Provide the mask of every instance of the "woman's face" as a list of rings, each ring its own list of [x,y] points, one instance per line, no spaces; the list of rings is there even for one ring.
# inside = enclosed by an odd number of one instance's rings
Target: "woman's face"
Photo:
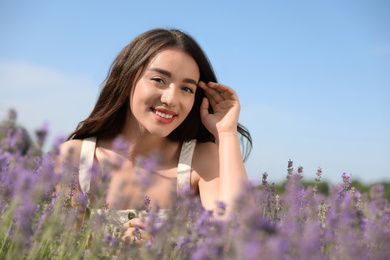
[[[133,115],[142,130],[151,134],[163,137],[167,136],[183,122],[191,110],[194,103],[196,89],[200,76],[198,65],[190,55],[176,48],[168,48],[159,52],[147,65],[133,87],[130,96],[130,108]]]

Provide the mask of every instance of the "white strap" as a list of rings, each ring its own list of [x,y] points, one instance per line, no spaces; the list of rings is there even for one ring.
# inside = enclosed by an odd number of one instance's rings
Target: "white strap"
[[[91,175],[91,174],[94,158],[96,143],[96,137],[90,137],[83,140],[80,159],[79,172],[79,183],[82,191],[85,196],[90,189]]]
[[[180,155],[178,168],[177,185],[177,191],[179,196],[181,192],[185,190],[183,189],[188,189],[189,191],[190,186],[190,182],[191,172],[192,166],[191,168],[193,154],[196,144],[196,140],[194,139],[192,140],[187,142],[183,142]]]
[[[91,177],[91,173],[93,165],[96,143],[96,137],[90,137],[83,140],[81,152],[81,156],[79,168],[79,183],[82,191],[85,196],[90,189]],[[189,190],[190,186],[191,173],[192,167],[191,168],[193,154],[196,144],[196,139],[187,142],[183,142],[180,155],[178,168],[177,185],[177,192],[179,195],[184,188]]]

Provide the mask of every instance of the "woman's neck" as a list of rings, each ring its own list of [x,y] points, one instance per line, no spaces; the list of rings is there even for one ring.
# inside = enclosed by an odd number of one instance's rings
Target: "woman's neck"
[[[129,160],[134,161],[138,157],[148,157],[152,155],[160,154],[168,158],[160,158],[163,160],[170,159],[176,152],[178,143],[172,142],[166,137],[162,137],[150,134],[148,131],[138,124],[134,117],[130,116],[132,117],[127,119],[125,125],[120,133],[116,138],[121,138],[129,144],[127,151],[122,151],[127,154]],[[114,150],[116,147],[110,147]]]

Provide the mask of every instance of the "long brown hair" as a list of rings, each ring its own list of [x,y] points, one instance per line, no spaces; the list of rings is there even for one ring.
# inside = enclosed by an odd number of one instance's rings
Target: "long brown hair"
[[[87,119],[80,122],[75,131],[69,135],[68,140],[73,139],[83,139],[92,136],[103,137],[114,137],[120,133],[124,126],[127,116],[130,111],[129,97],[138,71],[143,69],[148,62],[161,50],[168,47],[175,47],[189,54],[196,62],[200,71],[200,81],[207,82],[211,81],[217,82],[215,74],[207,57],[195,40],[188,35],[178,30],[157,29],[153,29],[138,36],[131,42],[123,48],[114,61],[111,66],[107,77],[103,83],[103,87],[93,110]],[[199,142],[206,142],[210,141],[215,142],[215,138],[205,127],[201,122],[200,113],[200,106],[202,101],[205,96],[204,90],[198,87],[195,94],[195,100],[192,109],[187,117],[180,126],[168,135],[169,140],[184,142],[195,138]],[[244,152],[244,159],[248,156],[252,146],[252,141],[251,136],[248,130],[239,123],[237,129],[241,136],[241,144],[243,144],[243,138],[247,139],[247,145],[243,146]],[[214,112],[210,105],[209,112]]]

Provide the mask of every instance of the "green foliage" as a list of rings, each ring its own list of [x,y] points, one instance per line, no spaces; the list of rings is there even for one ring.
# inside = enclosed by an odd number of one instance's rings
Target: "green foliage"
[[[390,182],[385,182],[369,184],[364,184],[357,180],[351,182],[351,187],[353,187],[360,191],[362,193],[369,193],[370,189],[374,186],[380,184],[384,185],[384,197],[390,200]],[[330,191],[331,184],[325,181],[322,181],[317,184],[318,189],[318,193],[328,196]],[[282,194],[285,190],[285,186],[286,182],[282,182],[284,183],[276,183],[275,186],[277,195],[278,194]],[[315,182],[313,181],[302,181],[302,185],[305,187],[309,187],[313,188],[315,186]]]

